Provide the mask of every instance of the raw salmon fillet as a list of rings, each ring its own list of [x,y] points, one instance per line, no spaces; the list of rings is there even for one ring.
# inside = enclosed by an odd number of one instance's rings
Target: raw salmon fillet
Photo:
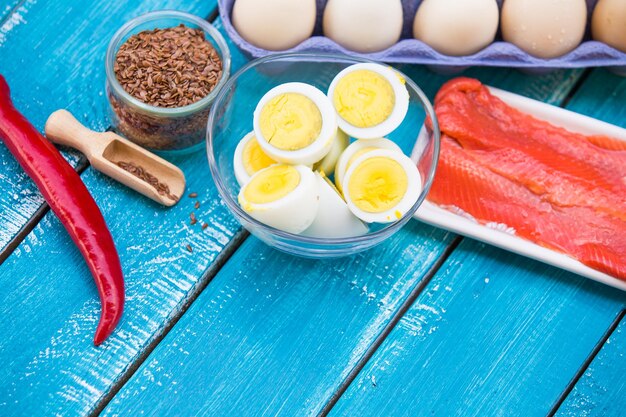
[[[427,199],[436,204],[462,210],[481,223],[498,223],[513,229],[516,235],[548,248],[562,252],[593,268],[626,281],[626,145],[616,139],[599,136],[586,136],[570,132],[520,112],[495,97],[477,80],[460,78],[446,83],[437,94],[435,108],[442,133],[440,158],[434,182]]]

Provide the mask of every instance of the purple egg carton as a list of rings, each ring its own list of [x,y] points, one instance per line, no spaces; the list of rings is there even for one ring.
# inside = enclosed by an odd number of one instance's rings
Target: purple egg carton
[[[576,68],[591,67],[610,67],[622,75],[626,75],[626,54],[603,43],[591,40],[590,29],[591,14],[598,0],[587,0],[588,12],[587,29],[582,43],[576,49],[561,57],[550,59],[544,59],[533,57],[512,44],[503,41],[499,32],[494,42],[484,49],[472,55],[459,57],[448,56],[439,53],[424,43],[412,37],[412,28],[414,16],[422,0],[402,0],[404,15],[403,31],[400,41],[389,48],[375,53],[357,53],[346,49],[322,34],[322,16],[327,0],[317,0],[317,18],[313,36],[293,48],[281,52],[341,53],[367,58],[372,60],[393,63],[425,64],[441,70],[450,69],[461,69],[471,66],[491,66],[536,69]],[[237,47],[249,58],[257,58],[273,54],[277,52],[259,48],[244,40],[233,27],[230,17],[235,0],[218,0],[219,10],[226,31]],[[500,6],[503,0],[498,0]]]

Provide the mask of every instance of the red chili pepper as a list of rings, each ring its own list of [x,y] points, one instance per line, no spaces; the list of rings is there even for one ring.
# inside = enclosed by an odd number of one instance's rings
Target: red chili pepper
[[[35,183],[53,211],[60,220],[85,259],[95,280],[102,306],[102,312],[93,343],[98,346],[110,335],[121,318],[124,302],[124,281],[119,259],[113,240],[98,206],[77,173],[54,146],[40,134],[38,130],[20,113],[15,108],[10,97],[10,91],[4,77],[0,74],[0,138],[28,175]]]

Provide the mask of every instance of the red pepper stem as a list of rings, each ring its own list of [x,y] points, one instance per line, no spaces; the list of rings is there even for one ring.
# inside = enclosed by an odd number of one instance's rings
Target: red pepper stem
[[[118,255],[111,235],[99,208],[78,174],[51,143],[43,137],[35,127],[20,113],[14,107],[10,97],[10,90],[4,78],[0,74],[0,138],[27,174],[35,183],[52,210],[60,220],[84,258],[96,283],[102,306],[102,311],[94,339],[94,344],[99,345],[111,334],[122,316],[124,301],[124,280]]]

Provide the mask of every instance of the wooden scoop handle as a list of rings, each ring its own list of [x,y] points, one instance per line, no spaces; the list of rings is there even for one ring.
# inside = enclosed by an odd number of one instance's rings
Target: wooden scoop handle
[[[50,115],[45,125],[45,131],[47,138],[54,143],[78,149],[90,159],[94,155],[101,155],[104,150],[111,140],[106,134],[95,132],[82,125],[68,110],[58,110]]]

